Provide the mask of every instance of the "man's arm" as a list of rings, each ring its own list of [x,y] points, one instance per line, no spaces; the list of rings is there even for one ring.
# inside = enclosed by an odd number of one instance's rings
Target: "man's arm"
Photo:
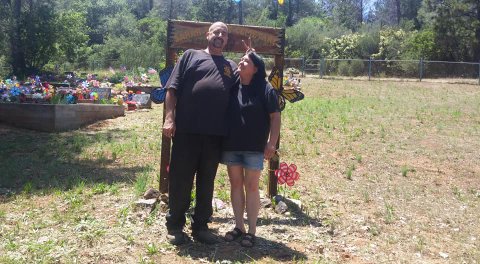
[[[177,101],[176,93],[176,89],[169,88],[167,91],[165,102],[165,106],[166,110],[165,115],[165,121],[163,127],[163,134],[168,137],[170,138],[174,137],[176,128],[175,119],[175,109]]]
[[[275,153],[276,149],[276,145],[278,141],[279,137],[281,122],[281,117],[280,112],[273,112],[275,113],[270,113],[270,126],[269,139],[266,146],[265,147],[264,154],[264,158],[267,160],[271,158],[272,158]]]

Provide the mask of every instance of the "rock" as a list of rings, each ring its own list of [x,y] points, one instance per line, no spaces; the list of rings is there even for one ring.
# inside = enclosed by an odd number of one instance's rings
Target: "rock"
[[[274,195],[274,200],[277,205],[279,202],[284,200],[284,197],[280,195],[276,195],[275,197]]]
[[[285,213],[288,209],[288,207],[286,203],[282,201],[280,201],[280,203],[279,201],[275,207],[275,212],[280,213],[278,214],[282,214]]]
[[[212,207],[216,210],[221,210],[225,208],[225,204],[222,200],[215,198],[213,198],[212,201]]]
[[[139,200],[135,202],[135,207],[138,209],[144,209],[148,208],[148,209],[152,210],[155,208],[157,201],[157,199],[139,199]]]
[[[160,200],[167,204],[168,204],[168,199],[169,201],[168,196],[168,194],[161,194],[160,196]]]
[[[268,208],[272,206],[272,204],[271,199],[267,198],[261,198],[260,200],[260,204],[262,208]]]
[[[156,198],[160,197],[160,192],[157,190],[153,188],[150,188],[144,193],[143,198],[146,199],[155,199],[153,198],[158,199]]]
[[[160,212],[166,213],[168,210],[168,204],[162,201],[160,201],[159,204]]]
[[[445,259],[449,257],[448,253],[443,252],[439,252],[439,255],[444,259]]]

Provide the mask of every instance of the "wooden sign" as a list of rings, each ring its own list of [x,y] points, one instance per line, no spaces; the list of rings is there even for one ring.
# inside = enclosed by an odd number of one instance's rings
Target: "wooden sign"
[[[284,29],[280,28],[261,27],[227,24],[229,32],[227,45],[224,51],[233,52],[244,53],[245,49],[242,40],[246,40],[250,37],[252,41],[252,45],[258,54],[284,55],[284,47],[285,33]],[[213,23],[201,22],[182,21],[174,20],[169,20],[168,29],[168,47],[176,49],[196,49],[207,46],[206,33],[211,25]]]

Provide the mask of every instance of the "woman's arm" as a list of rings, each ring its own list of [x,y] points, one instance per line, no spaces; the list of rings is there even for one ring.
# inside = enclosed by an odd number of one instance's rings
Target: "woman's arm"
[[[281,122],[281,117],[280,112],[275,112],[270,114],[270,126],[269,139],[265,147],[264,154],[264,158],[267,160],[273,157],[275,153],[276,149],[276,147],[279,137]]]

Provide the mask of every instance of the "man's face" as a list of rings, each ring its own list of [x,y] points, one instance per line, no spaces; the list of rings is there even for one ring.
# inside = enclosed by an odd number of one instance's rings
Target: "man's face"
[[[221,49],[222,51],[225,47],[228,41],[228,29],[226,25],[222,23],[215,23],[209,28],[209,32],[207,32],[207,38],[209,46],[216,49]]]

